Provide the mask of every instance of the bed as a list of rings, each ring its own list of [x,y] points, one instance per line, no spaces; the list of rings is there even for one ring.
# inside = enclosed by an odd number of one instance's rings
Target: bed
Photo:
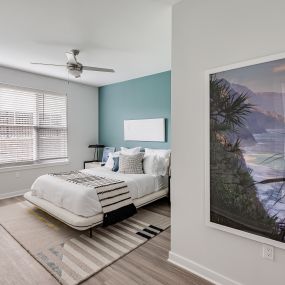
[[[92,228],[102,223],[103,219],[102,207],[98,199],[97,193],[94,189],[71,183],[49,175],[43,175],[36,179],[29,192],[24,195],[24,198],[42,210],[71,227],[77,230],[85,230],[90,229],[90,236],[92,233]],[[81,172],[92,175],[123,180],[126,182],[135,206],[138,208],[155,201],[168,195],[168,176],[157,176],[146,174],[125,174],[114,172],[104,167],[98,167],[96,168],[81,170]]]

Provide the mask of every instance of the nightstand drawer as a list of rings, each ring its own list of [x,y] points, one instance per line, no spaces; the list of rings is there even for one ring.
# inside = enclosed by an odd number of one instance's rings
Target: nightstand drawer
[[[101,162],[87,161],[85,162],[84,163],[84,169],[88,169],[93,168],[101,167]]]

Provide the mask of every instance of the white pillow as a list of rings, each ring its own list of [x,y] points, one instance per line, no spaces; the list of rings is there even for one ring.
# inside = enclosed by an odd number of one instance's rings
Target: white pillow
[[[120,153],[120,151],[112,153],[109,153],[109,155],[104,167],[108,168],[109,169],[113,169],[114,166],[114,162],[113,157],[118,157]]]
[[[170,159],[171,150],[159,149],[152,149],[146,148],[145,151],[146,164],[146,168],[147,174],[152,174],[150,173],[151,171],[153,175],[160,175],[164,176],[167,175]],[[152,170],[149,165],[150,164],[153,163],[152,168]],[[157,158],[147,158],[149,157],[153,157],[155,156]]]
[[[158,176],[165,176],[167,173],[167,166],[166,159],[157,155],[148,155],[144,157],[143,165],[144,173],[147,174]]]
[[[171,150],[165,149],[155,149],[145,148],[145,153],[146,157],[148,155],[156,155],[160,157],[162,157],[166,159],[169,159],[170,158]]]
[[[129,148],[121,147],[121,153],[125,155],[132,155],[140,153],[141,147],[130,148],[129,150]]]
[[[157,175],[158,157],[155,155],[147,155],[149,156],[144,156],[143,165],[143,169],[145,174],[153,175]]]

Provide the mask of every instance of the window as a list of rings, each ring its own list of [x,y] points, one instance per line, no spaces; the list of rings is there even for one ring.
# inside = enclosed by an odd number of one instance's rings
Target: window
[[[49,92],[39,91],[8,86],[0,83],[0,167],[28,164],[39,163],[49,160],[61,160],[67,158],[67,119],[66,110],[67,100],[65,95],[61,95]]]

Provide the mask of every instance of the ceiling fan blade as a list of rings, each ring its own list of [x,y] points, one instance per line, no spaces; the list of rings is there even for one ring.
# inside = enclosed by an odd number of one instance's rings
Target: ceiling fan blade
[[[52,66],[65,67],[66,67],[66,65],[52,64],[44,63],[32,62],[29,64],[38,65]]]
[[[67,52],[65,53],[68,60],[68,64],[77,64],[77,61],[75,56],[74,53],[70,52]]]
[[[84,66],[82,67],[84,71],[85,70],[96,71],[101,72],[115,72],[115,71],[114,69],[102,68],[96,67]]]

